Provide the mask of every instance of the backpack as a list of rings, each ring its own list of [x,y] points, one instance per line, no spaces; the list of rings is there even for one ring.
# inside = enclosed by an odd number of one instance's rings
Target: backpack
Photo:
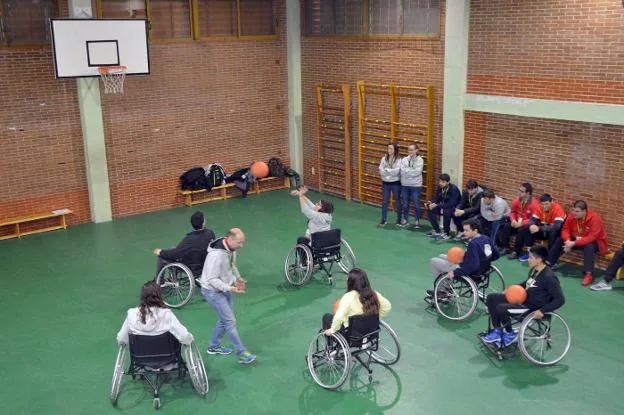
[[[205,169],[201,167],[197,167],[189,170],[180,176],[180,186],[182,190],[196,190],[205,189],[207,184],[205,174]]]
[[[210,164],[206,169],[205,175],[207,184],[207,189],[210,190],[214,187],[221,186],[225,184],[226,175],[223,166],[215,163],[216,164]]]
[[[280,159],[275,157],[269,160],[267,164],[269,168],[269,176],[272,177],[283,177],[285,173],[285,168]]]

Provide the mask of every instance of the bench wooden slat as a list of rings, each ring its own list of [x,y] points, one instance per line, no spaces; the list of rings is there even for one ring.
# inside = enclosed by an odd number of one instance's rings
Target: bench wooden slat
[[[51,218],[73,213],[73,212],[69,211],[65,213],[58,213],[50,212],[38,214],[28,215],[4,220],[0,220],[0,226],[12,225],[15,224],[29,222],[44,219]]]
[[[198,204],[212,201],[229,199],[235,197],[227,194],[227,189],[235,186],[235,183],[227,183],[225,185],[214,187],[209,191],[205,189],[195,190],[180,190],[179,193],[184,196],[184,205],[189,207]],[[290,187],[289,186],[289,178],[284,176],[283,183],[267,189],[260,189],[259,182],[273,181],[277,181],[282,178],[276,177],[269,177],[267,178],[259,179],[253,183],[253,187],[249,193],[254,194],[258,194],[265,191],[276,190]],[[201,199],[193,200],[193,194],[208,193],[212,196]]]
[[[0,240],[15,238],[20,238],[21,236],[39,233],[61,229],[66,229],[67,227],[65,216],[74,213],[68,209],[62,209],[55,211],[29,215],[4,220],[0,221],[0,227],[13,226],[15,230],[11,233],[6,235],[0,236]],[[59,218],[59,222],[57,225],[47,226],[43,228],[25,231],[21,231],[19,225],[22,224],[50,218]]]

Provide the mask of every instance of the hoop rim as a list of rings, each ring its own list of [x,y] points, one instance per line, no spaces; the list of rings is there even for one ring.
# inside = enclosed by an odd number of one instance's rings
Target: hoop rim
[[[99,66],[98,69],[100,75],[107,75],[112,71],[116,70],[120,71],[124,71],[128,68],[125,66],[114,65],[112,66]]]

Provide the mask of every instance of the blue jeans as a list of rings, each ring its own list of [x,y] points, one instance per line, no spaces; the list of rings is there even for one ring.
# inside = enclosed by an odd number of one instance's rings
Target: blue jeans
[[[440,232],[438,217],[442,211],[443,219],[443,229],[445,234],[450,235],[450,227],[452,215],[455,209],[454,207],[452,208],[442,210],[442,208],[438,205],[436,208],[429,210],[428,216],[431,224],[435,232]]]
[[[420,216],[420,203],[421,187],[406,186],[402,186],[401,188],[403,203],[403,219],[409,222],[409,212],[410,202],[413,202],[415,207],[415,218],[416,222],[419,222]]]
[[[228,292],[216,292],[202,288],[201,292],[205,299],[212,307],[219,317],[213,332],[208,348],[215,348],[220,346],[225,333],[227,332],[230,341],[235,348],[238,354],[243,353],[246,349],[240,338],[236,328],[236,320],[234,315],[232,299],[232,294]]]
[[[395,207],[397,214],[397,223],[401,223],[401,205],[400,194],[401,188],[400,183],[389,183],[383,182],[382,187],[383,192],[382,215],[382,222],[387,220],[388,209],[390,198],[391,193],[395,194],[394,195]]]
[[[481,227],[483,234],[488,235],[493,243],[496,245],[499,245],[497,241],[497,236],[503,220],[491,221],[487,220],[480,216],[481,222]],[[506,246],[502,248],[507,248]]]

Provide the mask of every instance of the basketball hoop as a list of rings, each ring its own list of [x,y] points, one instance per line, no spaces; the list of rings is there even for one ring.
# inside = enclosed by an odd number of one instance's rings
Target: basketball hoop
[[[127,68],[126,66],[105,66],[97,68],[99,69],[100,76],[104,84],[105,90],[105,94],[123,94],[124,90],[123,89],[124,81]]]

